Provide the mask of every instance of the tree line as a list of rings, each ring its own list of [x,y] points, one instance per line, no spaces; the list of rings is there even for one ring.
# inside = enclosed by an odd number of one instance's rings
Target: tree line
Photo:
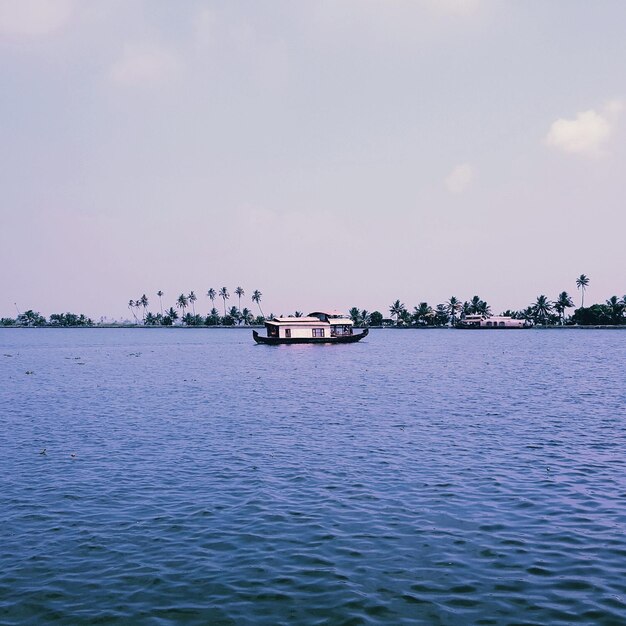
[[[588,307],[584,306],[585,291],[591,280],[584,273],[574,281],[581,294],[581,305],[570,317],[566,312],[575,306],[571,297],[565,290],[552,301],[545,295],[539,295],[536,300],[521,310],[506,310],[500,315],[524,320],[530,324],[543,325],[626,325],[626,296],[612,296],[602,304],[594,304]],[[393,302],[389,308],[390,317],[385,319],[379,311],[370,312],[354,307],[348,313],[356,326],[381,325],[408,326],[440,326],[455,325],[464,320],[467,315],[481,315],[489,318],[493,313],[490,305],[475,294],[470,300],[462,301],[453,296],[445,302],[432,307],[426,302],[421,302],[410,311],[399,299]]]
[[[212,307],[207,316],[196,312],[197,296],[193,290],[188,294],[181,293],[169,308],[163,308],[164,291],[159,290],[156,294],[159,304],[159,312],[148,311],[149,299],[145,293],[135,300],[131,298],[127,305],[135,324],[150,326],[171,326],[177,323],[187,326],[215,326],[262,325],[266,319],[275,318],[273,313],[266,318],[261,307],[262,293],[256,289],[251,296],[251,306],[256,305],[259,311],[258,316],[247,306],[242,307],[242,299],[245,295],[244,289],[239,286],[233,291],[238,300],[238,306],[226,307],[231,295],[226,287],[208,289],[205,296],[210,299]],[[568,310],[575,307],[572,298],[565,290],[553,300],[542,294],[526,307],[520,310],[505,310],[501,315],[524,320],[530,324],[543,325],[626,325],[626,296],[612,296],[604,302],[584,307],[585,291],[591,280],[583,273],[576,280],[576,286],[581,294],[581,306],[568,316]],[[459,324],[469,315],[492,316],[492,307],[485,301],[475,294],[470,300],[462,301],[453,296],[448,300],[433,307],[426,302],[421,302],[410,311],[399,299],[392,303],[387,318],[379,311],[370,312],[356,307],[350,308],[349,315],[356,326],[440,327]],[[93,326],[95,322],[83,314],[66,313],[52,314],[48,319],[31,309],[13,318],[0,318],[0,326],[50,326],[54,327]],[[222,300],[223,316],[216,307],[215,302],[218,298]],[[299,318],[304,314],[300,311],[295,311],[294,316]]]
[[[16,318],[0,318],[0,326],[49,327],[86,327],[95,326],[94,321],[83,314],[65,313],[51,314],[48,320],[39,313],[32,310],[28,310],[23,313],[19,313]]]
[[[244,289],[239,286],[233,291],[238,300],[238,306],[232,306],[227,309],[226,301],[230,299],[230,294],[227,287],[221,287],[218,291],[210,287],[205,295],[211,300],[212,308],[206,316],[196,313],[195,305],[198,299],[196,294],[193,290],[188,294],[182,293],[176,298],[174,305],[164,310],[163,301],[164,292],[160,289],[156,294],[159,299],[159,312],[148,311],[149,300],[145,293],[137,300],[130,299],[127,305],[136,323],[151,326],[173,326],[179,319],[181,324],[188,326],[215,326],[254,325],[264,324],[265,318],[261,306],[262,293],[255,289],[251,296],[251,301],[257,305],[261,315],[254,315],[253,311],[246,306],[241,307],[241,300],[245,295]],[[223,300],[223,316],[215,306],[215,301],[218,297]],[[141,321],[138,315],[141,308]]]

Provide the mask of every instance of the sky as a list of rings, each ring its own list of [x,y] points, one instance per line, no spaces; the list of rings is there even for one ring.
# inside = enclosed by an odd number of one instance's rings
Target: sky
[[[553,300],[564,289],[580,304],[575,279],[584,272],[590,279],[586,304],[626,294],[626,147],[626,3],[620,0],[531,2],[500,0],[271,0],[187,1],[153,0],[0,0],[0,317],[31,308],[45,315],[68,311],[112,318],[129,317],[128,301],[147,294],[152,311],[159,311],[157,290],[163,290],[165,307],[192,290],[198,295],[197,312],[209,312],[208,288],[227,287],[236,306],[235,287],[246,290],[241,305],[257,310],[248,298],[259,289],[265,314],[357,307],[385,312],[396,298],[411,307],[478,295],[498,311],[524,308],[543,293]]]

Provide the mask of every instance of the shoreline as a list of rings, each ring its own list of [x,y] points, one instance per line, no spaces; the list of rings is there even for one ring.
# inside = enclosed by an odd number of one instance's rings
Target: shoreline
[[[174,325],[176,326],[124,324],[99,324],[91,326],[82,325],[64,326],[21,326],[17,325],[5,326],[0,326],[0,329],[26,330],[39,329],[50,329],[54,330],[71,329],[88,329],[92,330],[103,329],[125,329],[148,330],[162,329],[171,330],[218,330],[241,331],[257,329],[264,329],[263,325],[231,326],[206,326],[202,325],[190,326]],[[626,330],[626,324],[620,325],[556,325],[536,326],[525,328],[456,328],[448,326],[367,326],[371,330],[404,330],[419,331],[426,330],[430,331],[437,330],[477,330],[481,331],[534,330],[542,331],[547,330]]]

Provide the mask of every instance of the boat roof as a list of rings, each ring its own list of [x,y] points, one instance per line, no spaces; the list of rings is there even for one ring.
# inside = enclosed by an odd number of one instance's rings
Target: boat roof
[[[323,321],[316,317],[279,317],[271,320],[267,320],[266,323],[275,324],[295,324],[318,325],[327,325],[328,323]]]
[[[281,317],[266,321],[266,323],[279,325],[282,324],[290,324],[315,325],[328,326],[331,322],[331,320],[322,320],[318,317],[309,316],[305,317],[293,317],[290,316],[286,317]],[[352,320],[345,318],[341,318],[337,319],[332,319],[332,323],[338,321],[342,324],[353,324]]]
[[[337,310],[320,310],[318,311],[314,311],[308,314],[309,317],[314,316],[321,315],[325,315],[329,317],[336,318],[348,318],[349,316],[342,312]]]

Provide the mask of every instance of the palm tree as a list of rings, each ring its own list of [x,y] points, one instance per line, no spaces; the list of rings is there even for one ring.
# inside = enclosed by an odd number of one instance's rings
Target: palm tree
[[[477,311],[479,313],[487,317],[491,315],[491,308],[487,303],[486,301],[482,300],[480,300],[478,304]]]
[[[238,286],[235,290],[234,293],[238,296],[239,304],[239,311],[241,311],[241,297],[246,294],[242,287]]]
[[[525,320],[527,322],[534,322],[534,310],[532,306],[529,306],[524,309],[518,312],[518,318],[521,319]]]
[[[210,288],[207,292],[207,294],[206,294],[210,299],[212,304],[212,308],[214,308],[214,301],[217,295],[216,291],[212,288]]]
[[[239,325],[241,321],[241,315],[239,310],[236,306],[232,306],[229,310],[227,316],[233,319],[233,323],[237,323]]]
[[[545,295],[539,295],[537,299],[533,306],[533,310],[535,318],[535,320],[541,320],[541,323],[544,325],[549,314],[552,309],[552,304]]]
[[[260,303],[262,295],[262,294],[259,290],[255,290],[252,295],[252,301],[257,303],[258,306],[262,316],[265,317],[261,308]]]
[[[211,323],[215,325],[219,324],[219,314],[218,310],[214,307],[212,307],[208,317],[211,318]]]
[[[360,312],[360,320],[362,327],[366,327],[370,324],[371,320],[371,314],[365,309]]]
[[[182,315],[184,321],[185,313],[185,309],[188,305],[189,304],[188,299],[188,297],[183,294],[181,294],[178,298],[176,303],[178,308],[182,308]]]
[[[448,312],[448,308],[447,303],[437,304],[434,314],[433,323],[438,326],[443,326],[447,325],[450,321],[450,315]]]
[[[244,325],[249,325],[253,319],[253,315],[251,311],[246,307],[244,307],[244,309],[240,312],[241,320],[243,321]]]
[[[396,300],[390,307],[389,311],[392,317],[395,316],[396,318],[396,326],[400,318],[405,310],[406,311],[405,305],[398,300]]]
[[[128,307],[132,314],[135,319],[136,323],[138,323],[138,320],[133,309],[134,309],[135,305],[135,301],[131,299],[130,301],[129,299]]]
[[[473,296],[470,302],[470,313],[473,314],[478,314],[479,312],[478,308],[479,310],[480,297],[476,295],[474,296]]]
[[[447,313],[450,315],[453,327],[456,323],[456,315],[462,308],[462,304],[456,297],[452,296],[445,305]]]
[[[224,306],[224,315],[226,318],[226,307],[225,305],[226,299],[229,299],[230,295],[226,287],[223,287],[219,290],[218,295],[223,298]]]
[[[164,294],[160,289],[157,293],[157,297],[158,296],[160,301],[160,305],[161,315],[163,315],[162,298],[162,297]]]
[[[349,315],[355,326],[357,326],[360,324],[360,320],[361,318],[359,309],[357,307],[353,307],[348,311]]]
[[[139,301],[139,302],[143,308],[143,319],[145,325],[146,309],[148,305],[148,299],[146,295],[147,294],[143,294]]]
[[[170,306],[170,309],[166,311],[165,317],[169,319],[171,323],[172,323],[178,319],[178,314],[174,308]]]
[[[581,308],[585,307],[584,306],[584,296],[586,288],[589,284],[590,280],[585,274],[581,274],[576,280],[577,288],[581,290],[582,297],[581,298]]]
[[[564,322],[564,316],[566,309],[574,306],[571,298],[568,293],[564,291],[559,294],[556,301],[553,304],[554,309],[559,315],[561,326]]]
[[[415,322],[422,325],[427,325],[432,318],[434,314],[432,309],[427,302],[421,302],[418,307],[414,307],[414,312],[412,317]]]
[[[618,325],[621,321],[625,307],[624,303],[615,295],[611,297],[606,301],[607,308],[609,306],[612,322]]]
[[[303,312],[301,311],[296,310],[294,313],[294,317],[298,318],[299,317],[303,317]]]
[[[195,295],[194,291],[191,291],[188,297],[188,299],[192,306],[193,315],[195,318],[196,313],[195,312],[195,301],[197,300],[197,296]]]

